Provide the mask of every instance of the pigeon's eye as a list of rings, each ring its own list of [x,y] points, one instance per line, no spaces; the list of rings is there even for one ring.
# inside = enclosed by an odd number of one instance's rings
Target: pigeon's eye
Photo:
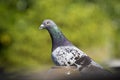
[[[45,23],[47,24],[51,23],[49,22],[49,21]]]

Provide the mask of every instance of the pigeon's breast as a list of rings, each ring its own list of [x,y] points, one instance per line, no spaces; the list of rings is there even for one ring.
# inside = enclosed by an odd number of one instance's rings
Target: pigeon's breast
[[[52,55],[53,61],[57,63],[62,66],[69,66],[75,64],[76,61],[82,57],[80,56],[86,56],[86,54],[85,54],[80,50],[74,46],[61,46],[57,48],[52,52]]]

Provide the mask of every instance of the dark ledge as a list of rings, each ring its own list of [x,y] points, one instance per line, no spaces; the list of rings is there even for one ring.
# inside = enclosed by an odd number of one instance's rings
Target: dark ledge
[[[64,79],[68,78],[73,75],[77,74],[78,76],[79,72],[78,69],[76,67],[72,66],[56,66],[52,67],[51,69],[49,69],[45,78],[45,80],[49,80],[58,79],[56,80],[60,79],[64,80]]]
[[[25,73],[26,71],[24,70],[19,71],[21,72],[17,71],[19,72],[8,73],[4,73],[3,68],[0,75],[0,80],[120,80],[120,75],[119,77],[120,71],[117,70],[117,73],[111,73],[109,74],[99,69],[100,70],[95,70],[95,67],[88,66],[83,69],[80,72],[76,67],[72,66],[54,66],[52,67],[51,68],[47,70],[43,70],[42,72],[38,70],[33,72],[27,71],[27,74]]]
[[[112,79],[116,80],[118,76],[115,75],[117,74],[113,74],[103,70],[102,72],[102,69],[97,71],[98,70],[94,70],[95,68],[92,69],[91,66],[89,66],[80,71],[75,67],[73,66],[55,66],[53,67],[47,71],[46,76],[45,75],[44,80],[114,80]]]

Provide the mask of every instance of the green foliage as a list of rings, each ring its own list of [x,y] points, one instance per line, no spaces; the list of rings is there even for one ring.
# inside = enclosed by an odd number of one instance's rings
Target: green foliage
[[[85,52],[90,56],[96,60],[100,62],[107,60],[111,57],[115,57],[120,58],[120,53],[119,55],[120,49],[120,19],[120,1],[118,0],[10,0],[4,1],[6,0],[1,0],[0,3],[0,65],[13,68],[14,67],[28,67],[39,66],[45,64],[52,64],[51,55],[51,41],[48,33],[43,30],[43,31],[38,30],[39,26],[45,18],[46,19],[51,19],[56,22],[56,23],[67,37],[74,44]]]

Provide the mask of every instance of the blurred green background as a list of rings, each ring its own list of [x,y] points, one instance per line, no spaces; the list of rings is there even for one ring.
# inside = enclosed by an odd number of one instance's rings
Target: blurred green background
[[[0,0],[0,67],[4,67],[8,69],[29,68],[33,68],[51,65],[52,66],[54,65],[51,59],[51,40],[49,35],[47,31],[38,29],[40,25],[44,19],[52,19],[60,28],[66,37],[75,45],[96,61],[100,63],[113,59],[119,59],[120,57],[120,0]]]

